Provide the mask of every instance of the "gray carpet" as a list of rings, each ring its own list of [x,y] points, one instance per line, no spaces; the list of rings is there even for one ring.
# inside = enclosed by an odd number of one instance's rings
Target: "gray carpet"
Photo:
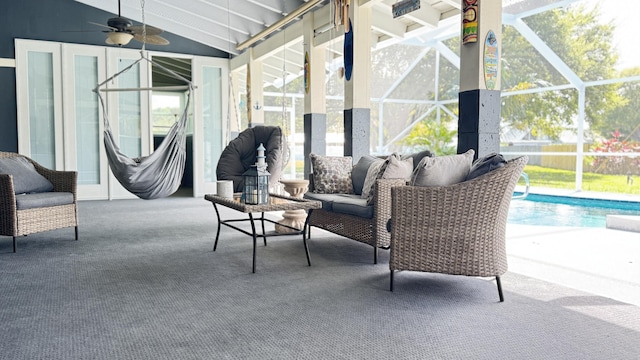
[[[316,229],[310,242],[312,266],[307,266],[300,237],[272,238],[267,247],[258,246],[257,273],[251,274],[251,238],[224,227],[217,252],[211,252],[216,228],[212,205],[202,199],[175,197],[151,201],[135,200],[81,202],[80,207],[80,241],[74,241],[72,228],[19,238],[17,254],[11,253],[11,237],[0,237],[0,359],[479,359],[638,359],[640,355],[640,308],[511,273],[503,277],[506,301],[500,304],[494,282],[482,279],[407,272],[397,273],[394,293],[388,291],[388,252],[381,251],[380,265],[372,265],[372,248]],[[223,215],[237,218],[240,214],[228,209]]]

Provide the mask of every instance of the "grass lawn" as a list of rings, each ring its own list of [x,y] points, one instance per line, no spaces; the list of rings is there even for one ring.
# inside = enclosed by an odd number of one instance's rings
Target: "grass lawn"
[[[626,175],[612,175],[591,173],[583,172],[582,191],[605,192],[628,194],[640,194],[640,177],[637,176],[633,178],[631,184],[628,183]],[[575,189],[575,171],[562,170],[549,168],[533,165],[526,165],[524,172],[529,176],[531,188],[539,187],[569,189]]]

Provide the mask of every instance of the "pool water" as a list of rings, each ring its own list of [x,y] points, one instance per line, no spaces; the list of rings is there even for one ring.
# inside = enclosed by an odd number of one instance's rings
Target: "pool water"
[[[629,201],[606,200],[559,196],[529,194],[525,200],[516,199],[511,201],[508,217],[508,223],[530,225],[557,226],[590,227],[606,227],[606,215],[631,215],[640,216],[640,203]]]

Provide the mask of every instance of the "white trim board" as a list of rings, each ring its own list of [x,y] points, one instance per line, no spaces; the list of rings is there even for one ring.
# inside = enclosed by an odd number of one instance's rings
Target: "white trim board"
[[[14,67],[15,69],[16,64],[15,59],[0,58],[0,67]]]

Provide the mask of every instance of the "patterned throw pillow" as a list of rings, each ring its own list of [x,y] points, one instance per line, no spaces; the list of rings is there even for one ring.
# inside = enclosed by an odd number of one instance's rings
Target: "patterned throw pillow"
[[[379,179],[391,179],[404,178],[409,179],[411,176],[413,168],[413,159],[408,159],[402,160],[400,155],[396,153],[393,153],[384,160],[378,161],[374,163],[369,167],[363,188],[361,198],[367,198],[367,205],[373,205],[375,202],[375,182]]]
[[[313,175],[314,193],[329,194],[354,194],[351,175],[353,165],[352,161],[352,157],[342,157],[322,156],[315,154],[310,154],[310,158],[313,171]]]
[[[387,164],[386,160],[381,159],[372,163],[368,168],[361,194],[361,198],[366,199],[369,204],[369,199],[373,199],[374,193],[374,185],[376,180],[380,178],[384,172],[383,167]]]

